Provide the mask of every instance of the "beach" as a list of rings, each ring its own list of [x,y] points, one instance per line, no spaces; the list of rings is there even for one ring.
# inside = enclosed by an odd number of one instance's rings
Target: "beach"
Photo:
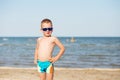
[[[119,67],[118,69],[112,69],[96,68],[55,68],[54,79],[55,80],[119,80],[120,78],[120,71]],[[39,73],[38,73],[36,68],[21,68],[5,67],[0,67],[0,80],[40,80],[39,77]]]
[[[85,37],[73,37],[75,38],[75,42],[70,42],[70,37],[59,37],[59,38],[65,46],[66,48],[66,50],[64,54],[59,61],[54,64],[55,67],[54,80],[120,80],[120,42],[120,37],[115,37],[117,38],[112,37],[106,38],[108,37],[98,37],[94,38],[90,37],[83,38]],[[6,37],[8,38],[1,37],[0,40],[0,80],[40,80],[39,78],[39,74],[36,68],[36,66],[33,62],[34,58],[34,50],[36,42],[35,43],[36,37]],[[59,50],[56,46],[55,49],[53,53],[53,56],[57,55],[57,54]]]

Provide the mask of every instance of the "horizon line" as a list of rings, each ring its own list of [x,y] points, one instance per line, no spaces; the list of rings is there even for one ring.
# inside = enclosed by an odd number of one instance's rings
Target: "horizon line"
[[[55,36],[58,37],[120,37],[120,36]],[[1,37],[43,37],[41,36],[0,36]]]

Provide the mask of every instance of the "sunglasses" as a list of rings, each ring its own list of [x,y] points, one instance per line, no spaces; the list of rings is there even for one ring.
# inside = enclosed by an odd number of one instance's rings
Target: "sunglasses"
[[[51,31],[54,29],[52,28],[42,28],[43,31],[48,31],[46,30]]]

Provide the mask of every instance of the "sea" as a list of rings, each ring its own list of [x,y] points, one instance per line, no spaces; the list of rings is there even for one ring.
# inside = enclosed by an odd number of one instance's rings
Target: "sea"
[[[120,68],[120,37],[58,37],[58,38],[64,45],[66,49],[64,54],[60,59],[60,60],[54,63],[55,68],[56,67],[71,68]],[[33,68],[37,66],[33,63],[34,59],[34,54],[36,45],[36,41],[38,37],[0,37],[0,67],[16,67],[21,68],[19,67],[26,68]],[[55,48],[53,52],[53,56],[57,55],[58,51],[59,53],[59,49],[56,45]]]

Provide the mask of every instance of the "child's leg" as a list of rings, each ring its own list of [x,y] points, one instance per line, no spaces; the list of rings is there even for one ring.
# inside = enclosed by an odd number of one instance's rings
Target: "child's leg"
[[[53,80],[54,72],[54,65],[52,64],[48,67],[46,75],[46,80]]]
[[[40,80],[45,80],[46,78],[46,73],[40,73]]]
[[[46,80],[53,80],[54,73],[46,73]]]

